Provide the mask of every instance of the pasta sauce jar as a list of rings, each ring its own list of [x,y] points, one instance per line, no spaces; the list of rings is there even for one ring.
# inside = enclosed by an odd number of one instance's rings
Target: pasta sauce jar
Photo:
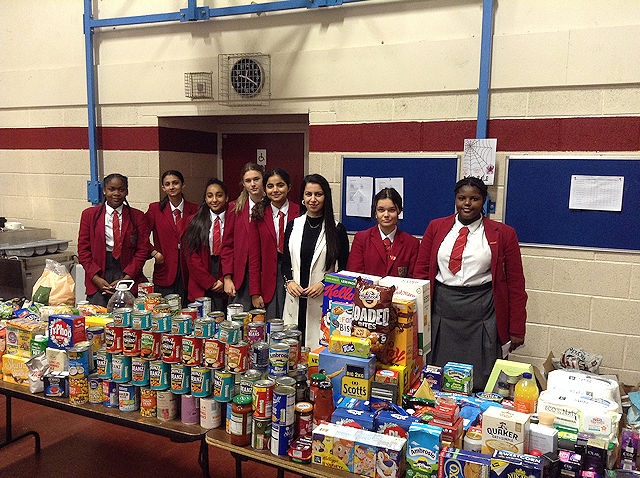
[[[248,395],[236,395],[233,399],[230,426],[230,440],[233,445],[244,446],[249,445],[251,441],[252,415],[252,397]]]

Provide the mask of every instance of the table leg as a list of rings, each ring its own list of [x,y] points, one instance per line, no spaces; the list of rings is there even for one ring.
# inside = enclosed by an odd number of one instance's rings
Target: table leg
[[[208,444],[203,436],[200,443],[200,449],[198,458],[198,462],[202,470],[203,474],[203,478],[210,478],[209,467],[209,461]]]
[[[10,396],[5,396],[6,401],[5,404],[6,419],[5,442],[0,445],[0,449],[8,445],[16,442],[31,435],[35,438],[35,453],[39,453],[41,449],[40,438],[39,434],[34,431],[28,431],[16,437],[12,437],[12,404]]]

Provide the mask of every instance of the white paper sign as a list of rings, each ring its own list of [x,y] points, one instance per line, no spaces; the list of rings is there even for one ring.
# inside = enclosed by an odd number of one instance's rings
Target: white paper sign
[[[371,217],[371,212],[373,192],[373,177],[358,177],[346,176],[346,201],[345,208],[347,216],[364,217]]]
[[[624,176],[598,176],[572,175],[569,199],[569,209],[612,211],[621,211],[624,185]]]

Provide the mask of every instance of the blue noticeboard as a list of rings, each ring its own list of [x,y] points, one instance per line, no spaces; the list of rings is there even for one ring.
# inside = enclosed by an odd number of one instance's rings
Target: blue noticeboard
[[[513,156],[508,159],[507,169],[505,211],[505,223],[515,228],[520,242],[525,244],[636,251],[640,251],[640,214],[637,209],[640,202],[640,158],[623,157],[545,156]],[[624,176],[624,184],[621,211],[610,211],[569,209],[569,198],[572,175],[597,176]]]
[[[459,165],[458,155],[439,156],[426,155],[422,156],[390,156],[386,157],[374,156],[343,157],[341,221],[349,232],[355,232],[367,229],[375,225],[376,221],[371,218],[346,216],[347,177],[395,178],[403,178],[403,218],[399,223],[400,229],[413,235],[421,236],[432,219],[449,215],[455,213],[455,200],[454,191]]]

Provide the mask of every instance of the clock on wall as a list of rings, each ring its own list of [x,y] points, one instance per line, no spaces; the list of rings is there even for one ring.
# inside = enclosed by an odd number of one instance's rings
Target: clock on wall
[[[257,60],[250,58],[239,58],[233,65],[230,72],[230,84],[237,94],[246,97],[252,97],[260,93],[264,85],[265,78],[264,71],[261,65]]]

